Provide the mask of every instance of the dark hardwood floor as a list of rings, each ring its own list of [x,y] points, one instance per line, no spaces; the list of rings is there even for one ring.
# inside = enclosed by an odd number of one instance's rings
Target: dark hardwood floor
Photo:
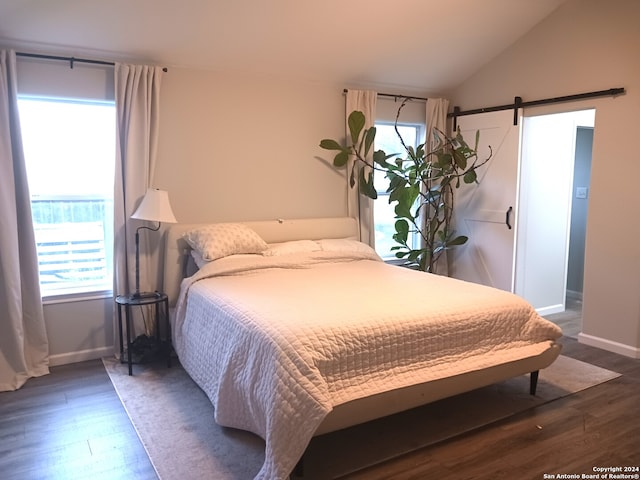
[[[158,479],[141,443],[114,389],[101,361],[97,360],[51,368],[51,374],[31,379],[18,391],[0,393],[0,478],[6,480],[74,480],[78,479],[109,480],[130,479],[137,480]]]
[[[583,301],[567,297],[564,312],[544,316],[545,318],[557,324],[562,330],[564,335],[573,338],[578,338],[579,333],[582,331],[582,302]]]
[[[545,475],[593,473],[593,466],[640,466],[640,360],[632,359],[580,344],[572,338],[563,337],[565,355],[622,373],[621,377],[562,399],[557,400],[445,442],[422,449],[349,476],[348,479],[543,479]],[[52,368],[49,376],[32,379],[19,391],[0,393],[0,478],[21,480],[62,479],[157,479],[156,474],[99,360]]]
[[[563,354],[623,374],[616,379],[540,406],[507,419],[439,444],[425,448],[346,477],[350,479],[432,479],[447,480],[470,479],[478,480],[562,478],[560,474],[594,475],[594,467],[640,467],[640,418],[638,407],[640,400],[640,361],[584,345],[571,338],[563,337]]]

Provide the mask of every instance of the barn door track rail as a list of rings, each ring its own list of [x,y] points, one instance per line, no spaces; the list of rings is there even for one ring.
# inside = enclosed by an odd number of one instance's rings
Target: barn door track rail
[[[550,98],[538,100],[523,102],[521,97],[518,96],[514,97],[514,102],[511,104],[487,107],[463,111],[457,106],[455,106],[453,112],[447,114],[448,118],[453,118],[454,122],[453,126],[455,132],[457,129],[457,118],[462,116],[513,109],[514,111],[514,125],[518,124],[518,109],[528,107],[574,101],[591,98],[622,95],[626,93],[625,88],[611,88],[611,89]]]

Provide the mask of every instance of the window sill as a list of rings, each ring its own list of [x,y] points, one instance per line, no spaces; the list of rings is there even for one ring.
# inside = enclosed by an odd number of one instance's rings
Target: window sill
[[[113,298],[113,292],[109,290],[105,290],[103,291],[99,291],[64,293],[44,295],[42,298],[42,305],[69,303]]]
[[[405,262],[403,259],[391,258],[382,258],[385,263],[392,265],[402,266],[406,263]]]

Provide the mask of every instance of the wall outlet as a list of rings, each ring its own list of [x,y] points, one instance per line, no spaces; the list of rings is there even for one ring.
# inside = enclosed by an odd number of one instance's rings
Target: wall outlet
[[[576,190],[576,198],[581,199],[587,199],[588,197],[588,187],[577,187]]]

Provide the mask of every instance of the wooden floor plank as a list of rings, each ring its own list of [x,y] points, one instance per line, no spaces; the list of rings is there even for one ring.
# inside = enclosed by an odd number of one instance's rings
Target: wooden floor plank
[[[542,479],[545,474],[572,474],[593,473],[593,466],[640,466],[640,418],[637,414],[637,406],[640,401],[640,360],[624,357],[580,344],[575,339],[563,338],[565,354],[616,371],[625,371],[626,375],[566,397],[547,403],[504,420],[438,444],[433,445],[344,477],[350,479],[387,478],[437,478],[441,480],[473,479],[488,480],[521,478],[528,479]]]
[[[101,361],[92,361],[52,368],[50,375],[32,379],[19,391],[0,393],[0,477],[4,479],[29,480],[49,479],[53,480],[84,479],[98,480],[129,479],[156,480],[157,476],[115,391]]]

